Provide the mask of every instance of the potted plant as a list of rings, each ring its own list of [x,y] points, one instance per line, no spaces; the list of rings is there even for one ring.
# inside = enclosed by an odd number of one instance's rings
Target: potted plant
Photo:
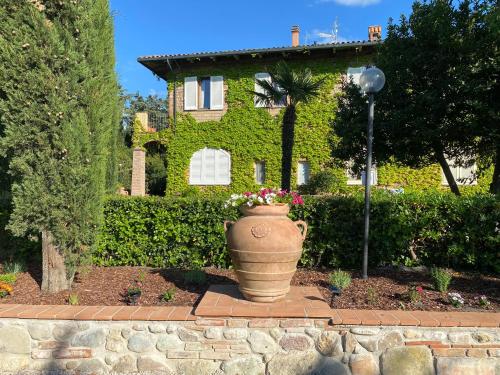
[[[305,202],[299,194],[282,190],[264,188],[256,193],[248,192],[241,194],[233,194],[226,204],[235,207],[239,207],[243,217],[236,222],[225,221],[224,226],[229,251],[239,283],[239,288],[245,298],[255,302],[273,302],[284,298],[289,291],[291,281],[302,253],[302,245],[307,233],[307,224],[303,221],[293,221],[287,217],[291,205],[301,205]]]

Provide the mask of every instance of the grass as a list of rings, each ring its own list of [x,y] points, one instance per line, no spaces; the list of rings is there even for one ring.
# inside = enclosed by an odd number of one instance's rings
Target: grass
[[[330,281],[330,284],[340,290],[342,290],[346,288],[351,284],[352,280],[350,275],[347,271],[337,270],[330,273],[329,277]]]

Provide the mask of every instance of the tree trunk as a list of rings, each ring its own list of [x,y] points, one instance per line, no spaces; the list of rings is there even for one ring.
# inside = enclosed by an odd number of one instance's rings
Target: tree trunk
[[[500,145],[497,145],[495,158],[494,159],[494,169],[493,174],[492,181],[490,185],[490,192],[493,194],[500,194]]]
[[[291,178],[292,162],[294,139],[294,129],[296,118],[296,110],[295,105],[289,104],[286,108],[285,113],[283,118],[282,131],[282,151],[281,174],[281,188],[284,190],[291,191]]]
[[[456,195],[459,196],[461,195],[457,184],[454,178],[450,168],[442,151],[436,151],[436,157],[442,169],[447,181],[451,191]]]
[[[71,285],[71,283],[68,277],[63,255],[59,251],[53,241],[53,237],[51,233],[47,231],[42,231],[42,282],[41,289],[45,292],[53,293],[69,289]]]

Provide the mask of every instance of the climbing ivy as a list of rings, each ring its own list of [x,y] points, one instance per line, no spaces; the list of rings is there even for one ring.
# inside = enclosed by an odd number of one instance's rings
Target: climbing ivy
[[[167,146],[167,195],[201,191],[207,193],[251,190],[259,188],[255,181],[254,172],[254,163],[261,160],[266,162],[266,186],[280,186],[281,124],[284,109],[274,116],[266,108],[255,108],[253,93],[256,73],[272,70],[274,63],[267,64],[257,60],[254,64],[233,64],[229,66],[214,65],[210,68],[193,68],[174,77],[169,77],[168,91],[173,92],[175,80],[177,87],[182,87],[185,76],[207,76],[222,75],[227,89],[224,94],[228,110],[219,121],[198,122],[188,113],[177,113],[176,125],[156,133],[145,133],[138,122],[134,122],[134,133],[133,142],[135,147],[144,147],[148,142],[157,141]],[[319,96],[306,105],[300,103],[297,107],[297,114],[295,143],[293,157],[292,186],[296,186],[297,164],[298,160],[308,160],[312,175],[319,172],[330,160],[331,152],[328,140],[337,105],[336,94],[340,88],[340,78],[346,71],[349,66],[360,66],[369,63],[369,57],[351,57],[341,59],[335,58],[303,62],[289,62],[290,66],[297,68],[309,67],[317,79],[324,78],[324,83]],[[190,158],[194,152],[205,147],[226,150],[231,154],[231,186],[188,186]],[[441,173],[438,165],[418,170],[392,165],[384,165],[378,171],[378,180],[380,185],[398,185],[419,188],[441,188]]]

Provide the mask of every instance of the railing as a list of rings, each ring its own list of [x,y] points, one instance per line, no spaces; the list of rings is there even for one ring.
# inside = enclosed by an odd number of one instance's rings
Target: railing
[[[141,123],[142,127],[145,132],[155,132],[163,130],[169,128],[168,115],[167,113],[159,112],[139,112],[135,114],[137,118]]]

